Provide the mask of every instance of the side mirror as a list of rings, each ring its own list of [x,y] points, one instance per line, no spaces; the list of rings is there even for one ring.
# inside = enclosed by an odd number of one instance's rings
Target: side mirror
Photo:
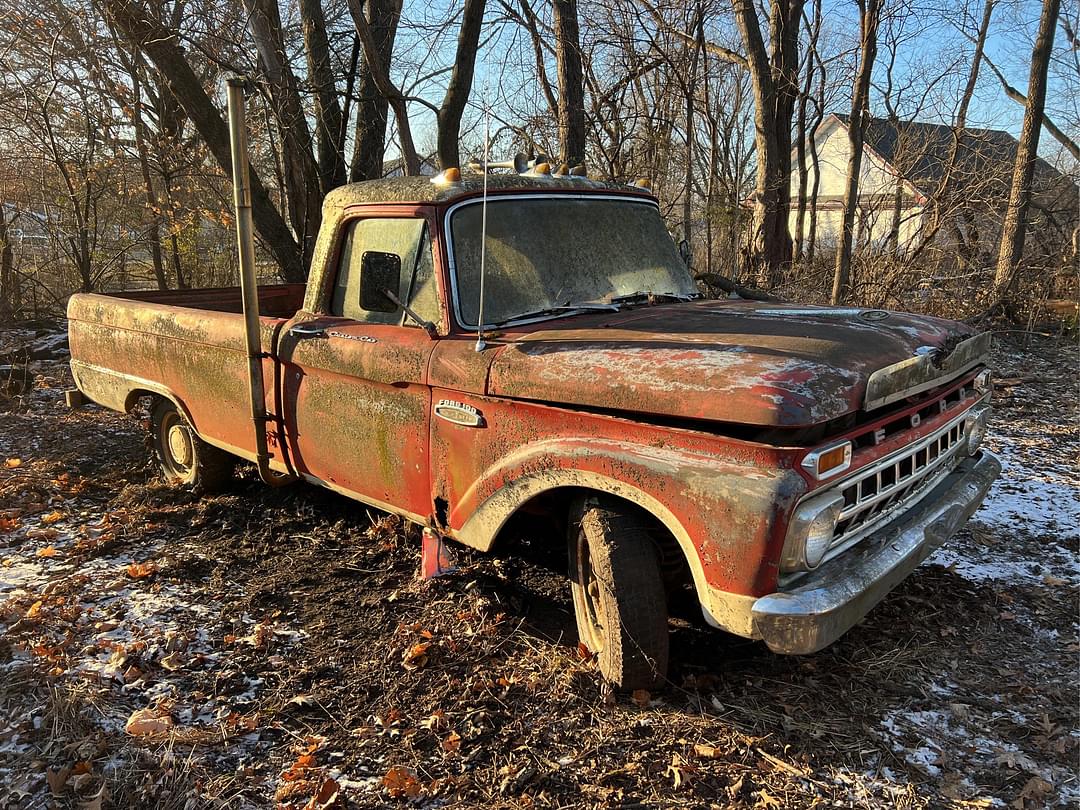
[[[386,290],[395,291],[400,290],[401,258],[397,254],[378,251],[365,251],[361,257],[360,307],[365,310],[379,312],[395,312],[400,307],[386,294]]]
[[[679,241],[678,246],[678,252],[685,265],[690,266],[691,250],[689,242],[685,239]]]

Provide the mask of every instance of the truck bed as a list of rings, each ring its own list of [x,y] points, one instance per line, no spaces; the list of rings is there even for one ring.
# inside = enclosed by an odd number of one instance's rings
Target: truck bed
[[[174,291],[132,291],[106,295],[77,293],[69,299],[68,310],[72,373],[80,390],[91,400],[113,410],[128,411],[141,396],[151,394],[171,398],[204,440],[248,459],[255,452],[248,391],[248,367],[240,287]],[[260,329],[268,412],[279,413],[276,361],[273,356],[281,327],[303,305],[304,285],[269,285],[259,287]]]
[[[242,313],[241,289],[237,286],[183,290],[146,290],[111,293],[108,297],[187,308],[221,312]],[[265,316],[289,319],[302,306],[305,293],[305,284],[281,284],[277,285],[260,285],[258,289],[260,313]]]

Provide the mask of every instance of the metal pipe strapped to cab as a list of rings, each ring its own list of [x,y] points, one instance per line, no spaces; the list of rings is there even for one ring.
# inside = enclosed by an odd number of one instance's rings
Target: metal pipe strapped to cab
[[[266,411],[262,361],[263,357],[259,316],[259,306],[255,262],[251,195],[245,115],[244,91],[247,83],[242,77],[232,76],[227,79],[227,94],[235,213],[243,313],[245,325],[245,344],[248,357],[248,375],[251,417],[255,435],[256,461],[260,478],[270,486],[279,486],[295,480],[293,476],[276,472],[270,469],[266,429],[269,418]]]

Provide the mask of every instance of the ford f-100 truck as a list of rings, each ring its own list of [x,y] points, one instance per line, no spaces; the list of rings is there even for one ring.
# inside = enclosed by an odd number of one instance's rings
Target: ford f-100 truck
[[[956,322],[889,311],[702,297],[648,190],[531,168],[527,175],[445,173],[436,178],[399,178],[348,185],[328,194],[308,284],[261,287],[254,353],[247,352],[239,289],[74,295],[69,303],[71,368],[81,396],[120,412],[151,398],[153,443],[167,478],[182,484],[209,487],[228,475],[236,458],[258,461],[269,475],[312,482],[424,526],[431,533],[486,552],[497,547],[509,519],[520,513],[552,515],[565,529],[569,552],[569,577],[579,634],[606,677],[623,688],[653,687],[664,679],[668,661],[668,596],[691,587],[706,621],[722,631],[764,641],[775,653],[810,654],[835,641],[963,524],[983,499],[1001,466],[982,446],[990,399],[989,337]],[[249,409],[249,371],[262,375],[261,400]]]

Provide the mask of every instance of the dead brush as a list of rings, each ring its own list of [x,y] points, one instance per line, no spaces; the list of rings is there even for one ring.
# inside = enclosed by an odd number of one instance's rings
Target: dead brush
[[[62,680],[48,687],[43,696],[41,758],[50,764],[46,777],[50,792],[56,797],[73,796],[82,810],[95,810],[103,805],[119,807],[154,807],[163,810],[178,810],[193,806],[192,800],[197,794],[198,776],[194,768],[195,743],[220,741],[220,736],[212,732],[204,735],[207,739],[180,739],[167,735],[155,742],[139,741],[132,737],[102,734],[101,724],[119,723],[132,709],[113,692],[88,685],[77,680]]]

